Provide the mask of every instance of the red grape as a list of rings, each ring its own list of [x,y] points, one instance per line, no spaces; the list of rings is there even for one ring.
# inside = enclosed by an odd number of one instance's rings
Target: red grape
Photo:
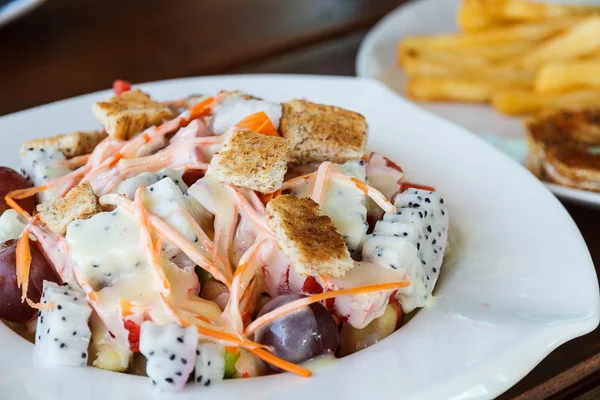
[[[26,303],[21,302],[21,289],[17,287],[16,274],[16,240],[10,240],[3,243],[0,248],[0,317],[8,321],[18,323],[24,323],[28,322],[34,318],[36,314],[36,310],[32,308]],[[35,302],[39,302],[41,296],[43,281],[46,280],[61,283],[61,279],[55,271],[51,263],[41,249],[38,242],[30,241],[30,247],[32,259],[29,280],[29,285],[27,295],[29,299]]]
[[[4,167],[0,167],[0,216],[6,209],[10,208],[6,205],[5,196],[8,192],[19,189],[23,189],[32,187],[31,183],[23,176],[10,168]],[[29,212],[33,212],[35,205],[35,196],[34,196],[18,201],[19,205],[25,210]]]
[[[335,352],[338,345],[339,336],[337,326],[333,317],[321,303],[315,303],[289,314],[288,314],[257,330],[255,337],[257,342],[271,347],[276,356],[293,363],[301,363],[322,355]],[[303,297],[295,294],[285,294],[274,298],[265,304],[257,315],[259,317],[285,304]]]

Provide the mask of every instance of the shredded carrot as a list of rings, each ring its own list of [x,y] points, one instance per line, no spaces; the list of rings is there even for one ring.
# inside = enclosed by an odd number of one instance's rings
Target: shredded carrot
[[[261,240],[257,240],[249,249],[245,251],[241,258],[238,266],[235,271],[233,281],[231,286],[230,295],[227,306],[227,310],[229,311],[230,321],[238,332],[243,330],[243,323],[242,314],[240,308],[240,301],[244,293],[246,285],[254,275],[262,266],[255,258],[262,246],[266,243],[267,239],[263,239]]]
[[[26,297],[26,301],[28,305],[32,308],[42,311],[46,311],[54,309],[56,306],[56,302],[52,301],[45,303],[36,303],[27,298]]]
[[[275,128],[271,120],[265,112],[261,111],[246,117],[235,126],[238,128],[245,129],[249,129],[258,133],[264,134],[268,136],[279,136],[279,134]]]
[[[311,173],[309,174],[293,178],[283,182],[281,189],[283,191],[294,189],[301,184],[305,183],[305,182],[310,180],[313,179],[316,174],[317,173]]]
[[[258,228],[264,233],[270,237],[274,237],[274,235],[267,225],[266,219],[258,215],[256,211],[246,200],[242,195],[235,187],[231,185],[226,185],[235,196],[238,202],[239,207],[244,213],[254,224]]]
[[[268,204],[268,202],[282,194],[281,189],[279,189],[273,193],[265,194],[258,192],[256,192],[256,194],[262,203],[264,205]]]
[[[142,185],[136,189],[135,198],[133,203],[134,211],[137,217],[140,230],[141,239],[145,246],[148,253],[148,260],[159,281],[162,286],[162,292],[169,293],[171,288],[171,284],[166,277],[161,265],[159,257],[155,249],[154,243],[152,239],[147,213],[143,203],[143,192],[146,186]]]
[[[298,375],[307,378],[312,376],[312,372],[309,370],[300,366],[296,365],[277,357],[274,355],[263,349],[247,349],[251,352],[266,362],[279,368]]]
[[[238,347],[226,346],[225,347],[225,351],[232,354],[237,354],[239,353],[239,349]]]
[[[326,292],[297,300],[286,304],[258,318],[247,327],[244,333],[248,335],[264,325],[270,323],[283,316],[311,304],[332,298],[348,295],[355,295],[375,292],[395,290],[401,288],[409,286],[411,282],[405,281],[399,281],[390,283],[370,285],[356,288],[344,289]]]
[[[192,120],[203,117],[209,115],[216,100],[215,97],[209,97],[194,105],[190,110],[190,119]]]
[[[5,196],[5,201],[7,205],[18,213],[27,220],[31,218],[30,214],[26,211],[11,197],[10,198],[10,193]]]
[[[352,176],[351,180],[355,185],[358,188],[365,194],[368,194],[368,187],[365,183],[360,180],[353,177]]]
[[[127,299],[119,299],[119,302],[121,310],[121,315],[122,317],[126,317],[133,314],[132,310],[132,306],[131,302]]]
[[[61,164],[67,167],[72,168],[79,167],[83,165],[87,164],[90,158],[91,154],[87,154],[83,155],[77,156],[70,158],[72,159],[65,160],[60,163]]]
[[[31,256],[29,240],[29,230],[27,226],[19,238],[17,243],[16,254],[16,268],[17,286],[22,289],[22,295],[21,299],[23,303],[27,297],[30,269],[32,257]]]
[[[325,185],[330,168],[334,165],[330,162],[326,161],[321,163],[316,173],[316,177],[309,197],[318,204],[320,204],[325,190]]]
[[[363,191],[367,195],[380,207],[386,212],[395,212],[396,208],[383,194],[374,188],[368,185],[361,181],[342,173],[333,172],[331,175],[332,179],[339,183],[345,184],[345,185],[358,188]]]

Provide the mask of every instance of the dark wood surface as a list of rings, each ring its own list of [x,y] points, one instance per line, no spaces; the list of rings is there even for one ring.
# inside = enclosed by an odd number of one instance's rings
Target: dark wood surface
[[[0,29],[0,115],[57,100],[109,87],[116,77],[136,82],[209,74],[266,72],[271,73],[300,73],[354,75],[354,61],[359,44],[370,27],[389,11],[405,1],[399,0],[155,0],[134,1],[103,0],[49,0],[31,14]],[[565,344],[540,363],[535,369],[500,398],[525,400],[542,399],[600,399],[600,328],[592,333]],[[596,266],[600,265],[600,212],[566,204],[568,210],[579,227],[589,247]]]

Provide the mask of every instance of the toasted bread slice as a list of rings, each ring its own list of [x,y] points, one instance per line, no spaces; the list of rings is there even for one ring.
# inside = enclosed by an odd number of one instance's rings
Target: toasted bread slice
[[[95,131],[83,132],[79,131],[46,138],[35,139],[24,142],[20,151],[23,156],[29,148],[37,149],[45,147],[53,147],[64,154],[66,158],[70,158],[91,153],[98,144],[108,136],[104,131]]]
[[[287,167],[289,148],[289,141],[280,137],[268,136],[246,129],[238,129],[231,132],[225,142],[223,149],[212,158],[206,173],[206,179],[215,180],[258,191],[265,194],[272,193],[281,187]]]
[[[600,108],[588,107],[590,108],[556,110],[542,114],[525,122],[529,150],[528,168],[540,179],[567,186],[588,190],[600,191],[600,156],[592,154],[588,151],[590,146],[600,145]]]
[[[572,142],[579,145],[600,145],[600,107],[587,107],[578,109],[563,109],[550,111],[539,115],[526,121],[526,127],[529,133],[534,139],[538,141],[542,140],[547,143],[562,143],[566,141]]]
[[[283,112],[280,124],[280,129],[282,136],[289,140],[292,146],[290,161],[301,164],[316,162],[330,161],[336,163],[341,163],[360,160],[363,156],[367,140],[368,128],[366,120],[363,116],[357,113],[333,106],[317,104],[302,100],[293,100],[283,104]]]
[[[52,231],[61,235],[65,235],[68,225],[75,220],[80,219],[87,219],[102,211],[102,209],[95,194],[89,182],[83,182],[69,191],[64,198],[58,198],[51,201],[45,202],[37,206],[41,222]]]
[[[566,186],[587,190],[596,191],[600,191],[600,156],[591,154],[586,151],[572,148],[552,146],[546,151],[546,163],[544,169],[546,180]]]
[[[276,234],[279,245],[298,273],[311,276],[323,275],[328,276],[341,277],[354,266],[344,239],[336,229],[332,221],[329,217],[322,214],[317,203],[308,198],[300,198],[290,195],[282,195],[272,200],[267,204],[268,222],[270,228]]]
[[[172,118],[172,112],[168,107],[155,102],[146,94],[137,89],[125,92],[112,98],[107,101],[98,102],[93,105],[93,112],[95,117],[100,121],[108,135],[117,140],[126,140],[138,134],[148,127],[161,124],[166,119]]]

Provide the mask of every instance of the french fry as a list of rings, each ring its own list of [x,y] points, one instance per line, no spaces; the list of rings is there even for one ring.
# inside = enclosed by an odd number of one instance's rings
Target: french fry
[[[596,105],[600,105],[600,90],[584,90],[555,94],[550,94],[538,93],[531,90],[517,89],[510,89],[506,90],[499,90],[493,96],[493,104],[496,109],[504,114],[513,115],[535,113],[546,109],[563,108],[569,108]]]
[[[581,21],[569,30],[542,43],[522,56],[507,63],[507,65],[514,65],[529,68],[535,68],[540,66],[544,63],[552,61],[573,59],[594,53],[600,50],[600,16],[594,15]]]
[[[465,32],[475,32],[485,30],[485,29],[496,28],[506,24],[506,22],[498,19],[478,7],[474,7],[468,6],[465,1],[459,11],[457,17],[457,23],[461,30]]]
[[[482,80],[454,78],[452,77],[438,77],[434,78],[430,77],[413,77],[409,79],[407,87],[408,95],[413,99],[425,101],[451,101],[480,103],[489,102],[498,90],[516,87],[513,85]]]
[[[541,2],[534,2],[522,0],[463,0],[463,8],[468,8],[476,12],[486,15],[494,20],[520,22],[536,21],[568,15],[583,15],[595,12],[600,11],[600,7],[595,6],[591,6],[552,4]]]
[[[541,93],[564,92],[575,89],[586,88],[596,88],[600,90],[600,61],[573,61],[571,62],[558,62],[546,64],[538,72],[535,82],[535,90]]]
[[[536,72],[532,71],[508,68],[486,68],[468,67],[457,64],[439,63],[425,57],[406,57],[402,64],[405,72],[412,77],[424,77],[455,78],[462,80],[478,80],[494,82],[498,86],[510,86],[528,88],[533,88]]]

